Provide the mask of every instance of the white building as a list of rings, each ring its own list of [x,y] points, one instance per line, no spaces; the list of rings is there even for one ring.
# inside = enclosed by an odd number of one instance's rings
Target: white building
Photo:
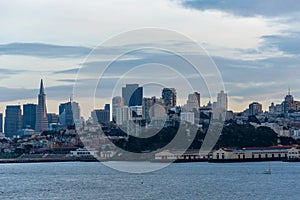
[[[200,106],[200,94],[196,92],[192,94],[189,94],[188,97],[187,104],[185,106],[187,111],[190,112],[196,110],[198,110]]]
[[[300,159],[300,147],[294,147],[288,150],[288,160],[296,160]]]
[[[294,138],[300,138],[300,130],[292,130],[291,132],[291,136]]]
[[[227,93],[226,93],[222,90],[221,92],[217,94],[217,109],[221,109],[227,111],[228,109],[228,102]]]
[[[287,158],[288,153],[288,149],[292,148],[291,147],[279,146],[274,146],[276,147],[253,148],[237,149],[230,149],[222,148],[218,150],[213,152],[213,160],[238,160],[242,161],[243,159],[247,159],[260,160],[260,159],[264,160],[268,160],[277,159],[279,160],[283,158]]]
[[[181,117],[181,121],[190,122],[188,123],[194,124],[195,120],[195,116],[193,112],[181,112],[180,117]]]
[[[119,125],[123,125],[123,123],[128,122],[131,118],[131,109],[126,106],[120,108],[116,108],[116,124]]]
[[[124,102],[122,97],[120,96],[115,96],[117,97],[113,97],[112,102],[112,116],[113,120],[116,120],[117,110],[118,108],[122,108],[124,106]]]

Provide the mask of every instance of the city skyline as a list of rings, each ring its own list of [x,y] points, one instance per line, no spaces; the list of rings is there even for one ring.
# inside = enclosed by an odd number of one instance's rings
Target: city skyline
[[[231,95],[228,95],[226,91],[222,90],[217,95],[215,99],[210,98],[206,98],[205,102],[201,97],[200,99],[201,92],[196,91],[192,94],[188,94],[185,99],[180,101],[180,105],[175,102],[179,99],[176,96],[176,88],[161,88],[161,94],[150,96],[144,96],[143,93],[143,87],[140,87],[139,84],[134,83],[130,83],[124,85],[122,93],[118,96],[114,96],[110,101],[104,101],[103,100],[104,104],[97,104],[97,107],[94,108],[94,110],[101,109],[104,106],[110,104],[111,110],[112,112],[113,108],[113,99],[121,97],[118,101],[123,102],[122,105],[129,106],[124,103],[124,98],[122,98],[122,94],[124,94],[124,89],[128,86],[134,88],[127,92],[133,96],[129,99],[136,98],[136,91],[142,91],[138,93],[142,96],[138,98],[146,98],[159,97],[163,99],[164,91],[166,90],[175,91],[175,101],[170,107],[179,106],[183,107],[188,104],[191,95],[198,95],[194,97],[199,103],[199,107],[204,107],[211,103],[213,107],[220,108],[237,113],[242,112],[248,109],[250,105],[254,103],[261,105],[261,111],[269,111],[271,104],[275,106],[282,103],[282,99],[278,101],[270,100],[271,103],[269,105],[265,105],[258,101],[254,100],[249,102],[249,104],[244,107],[239,111],[231,110],[228,106],[230,103],[229,99]],[[43,79],[40,79],[40,86],[38,90],[39,91],[37,104],[24,100],[24,103],[20,103],[16,104],[10,103],[4,106],[4,111],[7,106],[23,106],[23,110],[21,109],[24,113],[24,106],[34,106],[38,107],[38,103],[41,99],[41,103],[45,103],[47,107],[48,103],[44,102],[45,91],[43,81]],[[76,108],[79,109],[79,102],[72,102],[72,98],[68,102],[64,103],[62,101],[58,101],[58,104],[56,105],[57,111],[51,111],[47,112],[47,108],[46,109],[46,113],[50,114],[53,113],[57,114],[61,114],[61,106],[65,106],[71,102],[76,104]],[[83,117],[87,119],[91,117],[91,113],[93,110],[89,110],[87,116],[83,115],[79,115],[80,111],[76,111],[76,119],[79,119],[78,115]],[[292,93],[290,87],[285,95],[281,95],[286,98],[292,98],[294,101],[294,97]],[[135,104],[141,106],[142,106],[142,102]],[[24,123],[22,119],[22,127],[24,127]],[[217,103],[214,106],[213,103]],[[6,112],[0,112],[2,114]]]
[[[103,109],[96,108],[90,111],[90,116],[82,118],[85,120],[91,118],[99,123],[106,123],[112,120],[121,125],[124,121],[120,121],[119,117],[129,120],[130,112],[140,112],[140,116],[148,122],[150,122],[146,115],[160,117],[164,116],[159,107],[153,108],[150,114],[150,107],[154,105],[164,105],[165,109],[171,109],[177,106],[181,107],[183,116],[181,117],[183,120],[190,121],[193,125],[195,118],[190,114],[195,110],[211,108],[213,112],[220,112],[229,111],[233,113],[228,116],[230,116],[234,113],[243,113],[247,112],[249,116],[262,114],[265,111],[271,114],[278,114],[282,113],[287,117],[290,110],[299,111],[300,109],[300,101],[295,100],[289,87],[288,92],[281,102],[273,102],[268,106],[268,110],[263,110],[262,104],[256,101],[252,102],[240,112],[235,112],[228,109],[228,96],[226,92],[222,90],[217,94],[216,101],[210,101],[201,105],[201,94],[197,91],[187,95],[186,104],[177,104],[177,93],[176,88],[161,88],[161,96],[153,96],[151,97],[143,96],[143,90],[144,88],[134,83],[125,84],[122,90],[122,95],[129,99],[127,105],[124,102],[124,98],[120,96],[116,96],[111,99],[111,102],[106,102]],[[47,108],[46,95],[43,80],[41,78],[38,96],[38,104],[29,103],[23,104],[23,110],[20,105],[6,105],[5,115],[0,113],[4,123],[4,131],[7,135],[11,135],[13,132],[17,132],[23,129],[33,129],[38,132],[42,131],[49,130],[51,123],[64,126],[71,126],[77,123],[81,124],[81,112],[79,103],[73,102],[71,97],[69,101],[65,103],[60,102],[58,107],[59,111],[56,113],[47,112]],[[134,110],[139,108],[137,107],[141,107],[140,111]],[[51,120],[47,118],[51,116]]]

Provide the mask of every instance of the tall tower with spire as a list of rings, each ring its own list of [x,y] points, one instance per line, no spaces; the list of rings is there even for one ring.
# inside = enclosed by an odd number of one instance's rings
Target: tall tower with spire
[[[40,86],[40,91],[38,95],[38,102],[36,118],[36,123],[35,130],[38,132],[44,131],[48,129],[47,109],[46,106],[46,95],[44,90],[43,79],[41,79]]]

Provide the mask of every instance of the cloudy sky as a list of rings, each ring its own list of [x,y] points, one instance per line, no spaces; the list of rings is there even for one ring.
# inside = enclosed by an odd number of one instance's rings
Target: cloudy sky
[[[78,69],[84,67],[92,67],[98,63],[86,59],[92,49],[106,41],[124,32],[147,27],[153,27],[175,31],[191,39],[204,48],[211,57],[218,68],[224,82],[225,89],[230,97],[229,108],[236,111],[240,111],[247,107],[250,102],[255,100],[263,103],[265,110],[271,102],[280,103],[290,87],[295,98],[300,99],[300,8],[299,2],[295,0],[242,0],[224,0],[220,1],[206,0],[162,0],[158,1],[144,0],[117,0],[103,1],[93,0],[89,1],[79,0],[51,0],[47,1],[29,0],[25,1],[17,0],[5,0],[0,2],[0,25],[1,29],[0,40],[0,112],[4,112],[5,105],[31,102],[36,103],[39,82],[42,77],[45,82],[49,112],[57,112],[59,102],[68,100],[72,92],[75,78],[81,88],[88,87],[95,77],[85,74],[78,76]],[[147,66],[155,56],[156,61],[165,56],[156,52],[139,52],[120,60],[116,69],[125,68],[131,65],[144,65],[143,71],[156,66]],[[113,74],[117,71],[111,71],[103,88],[109,89],[117,83],[118,76]],[[80,103],[85,117],[89,116],[89,97],[81,96]],[[98,53],[106,58],[115,55],[119,49],[107,48],[100,48]],[[96,107],[102,107],[104,102],[110,101],[109,95],[102,95],[96,103]],[[203,103],[209,100],[209,96],[200,85],[198,89],[203,95]],[[132,82],[140,83],[136,73],[129,76]],[[146,94],[160,96],[159,86],[156,87],[157,93],[151,93],[151,87]],[[175,66],[179,62],[174,61],[166,64]],[[185,102],[183,93],[179,103]],[[171,44],[175,46],[180,46],[180,42]],[[176,80],[173,87],[179,87],[183,84],[176,85]],[[170,86],[174,83],[170,80]]]

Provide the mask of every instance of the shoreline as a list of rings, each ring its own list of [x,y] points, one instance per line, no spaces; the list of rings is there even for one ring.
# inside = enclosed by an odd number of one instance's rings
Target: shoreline
[[[192,160],[194,161],[188,160],[159,160],[161,161],[153,160],[113,160],[115,159],[98,160],[93,157],[80,157],[82,158],[76,157],[68,157],[64,158],[18,158],[4,159],[0,159],[0,164],[4,164],[23,163],[36,163],[67,162],[109,162],[107,161],[134,162],[147,161],[153,163],[193,163],[197,162],[218,163],[241,163],[262,162],[272,162],[276,161],[289,162],[300,162],[300,160],[294,161],[296,160],[289,161],[285,160],[271,159],[265,159],[259,160],[257,159],[253,160],[249,159],[245,160],[236,160],[238,159],[230,160],[209,160],[205,159],[201,160]]]
[[[66,157],[64,158],[14,158],[4,159],[0,159],[0,164],[18,163],[37,163],[54,162],[99,162],[96,158],[92,157],[81,158],[75,157]]]

